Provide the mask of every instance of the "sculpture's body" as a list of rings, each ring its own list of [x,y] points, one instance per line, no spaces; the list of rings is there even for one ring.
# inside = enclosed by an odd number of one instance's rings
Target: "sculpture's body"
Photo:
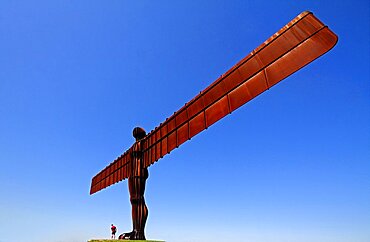
[[[146,133],[143,128],[136,127],[133,131],[133,136],[135,137],[136,141],[133,147],[132,154],[134,171],[132,176],[128,179],[128,183],[130,196],[130,200],[132,208],[132,212],[133,232],[125,233],[119,236],[119,239],[145,240],[144,230],[148,214],[148,210],[146,206],[144,196],[146,181],[149,175],[148,170],[144,165],[143,160],[143,148],[142,139],[145,137]]]
[[[135,144],[93,178],[91,186],[90,195],[124,179],[129,178],[129,188],[132,207],[133,231],[122,235],[123,238],[138,239],[144,239],[144,229],[148,211],[145,204],[144,197],[145,183],[148,176],[147,167],[155,162],[182,144],[260,94],[325,53],[331,49],[337,42],[337,36],[310,12],[303,12],[248,55],[174,114],[145,136],[145,131],[139,128],[134,129]]]

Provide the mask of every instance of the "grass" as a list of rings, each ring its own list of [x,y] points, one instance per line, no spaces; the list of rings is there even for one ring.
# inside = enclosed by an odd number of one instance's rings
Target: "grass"
[[[87,241],[90,242],[118,242],[122,241],[123,242],[164,242],[166,241],[150,240],[123,240],[113,239],[115,240],[109,239],[94,239],[92,240]]]

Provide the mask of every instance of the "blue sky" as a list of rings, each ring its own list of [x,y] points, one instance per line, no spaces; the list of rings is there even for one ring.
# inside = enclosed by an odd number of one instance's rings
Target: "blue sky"
[[[0,242],[39,242],[79,242],[94,238],[109,237],[110,223],[116,224],[119,233],[131,230],[130,207],[126,180],[90,197],[89,190],[91,178],[133,143],[132,128],[138,125],[151,130],[302,11],[310,10],[340,36],[338,44],[328,53],[236,111],[150,167],[146,193],[149,215],[146,231],[147,238],[178,242],[238,241],[269,242],[366,242],[370,240],[370,82],[369,61],[370,25],[370,5],[368,1],[146,1],[42,1],[0,0]]]

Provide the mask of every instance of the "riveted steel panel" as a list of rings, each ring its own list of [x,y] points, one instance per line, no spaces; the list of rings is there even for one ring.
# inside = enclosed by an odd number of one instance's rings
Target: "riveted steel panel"
[[[250,94],[246,85],[246,84],[241,85],[235,89],[229,94],[230,110],[232,112],[253,98],[251,94]]]
[[[202,131],[206,128],[205,123],[205,119],[204,112],[199,113],[199,114],[189,121],[189,127],[190,125],[189,132],[190,138],[194,137],[194,136]]]
[[[209,126],[213,124],[228,114],[229,114],[228,100],[227,96],[224,96],[224,97],[215,103],[207,109],[206,110],[206,125]]]
[[[187,111],[190,119],[196,115],[203,110],[204,110],[205,105],[201,94],[199,94],[195,100],[190,102],[187,108]]]
[[[189,132],[188,123],[185,123],[185,124],[178,128],[177,133],[177,143],[178,147],[180,145],[189,139]]]

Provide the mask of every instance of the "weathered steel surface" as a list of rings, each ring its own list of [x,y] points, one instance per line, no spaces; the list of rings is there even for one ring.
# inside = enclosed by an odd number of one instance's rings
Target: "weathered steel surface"
[[[337,36],[332,32],[311,13],[305,12],[294,19],[228,71],[179,110],[170,117],[163,123],[148,134],[146,141],[144,152],[145,165],[149,166],[172,150],[232,112],[244,104],[331,49],[337,41]]]
[[[131,176],[132,168],[133,168],[132,163],[132,151],[133,147],[129,149],[95,176],[92,180],[90,194],[95,193],[113,184],[118,182]]]
[[[149,166],[182,144],[255,97],[330,50],[337,43],[337,36],[310,12],[303,12],[249,54],[179,110],[148,134],[143,140],[144,168]],[[93,178],[90,193],[92,194],[104,188],[131,176],[133,168],[132,164],[132,147]]]

